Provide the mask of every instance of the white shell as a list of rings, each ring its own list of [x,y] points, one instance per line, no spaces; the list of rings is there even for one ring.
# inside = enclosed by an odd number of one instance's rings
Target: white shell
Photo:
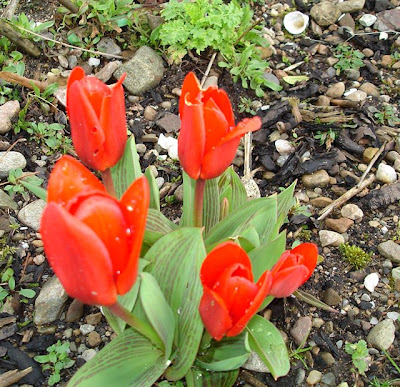
[[[367,275],[364,280],[364,285],[366,289],[372,293],[377,285],[379,281],[379,274],[377,273],[372,273],[368,275]]]
[[[298,11],[294,11],[287,14],[285,16],[283,20],[283,24],[286,30],[293,35],[300,34],[307,28],[309,21],[309,16],[306,15]]]

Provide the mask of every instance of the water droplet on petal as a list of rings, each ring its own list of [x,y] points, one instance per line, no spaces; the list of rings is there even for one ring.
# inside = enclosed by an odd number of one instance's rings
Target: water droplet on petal
[[[125,208],[129,211],[133,211],[133,207],[129,205]]]
[[[115,237],[115,241],[118,242],[120,241],[120,237]]]
[[[97,296],[99,294],[95,291],[91,291],[91,293],[93,296]]]
[[[127,229],[126,230],[126,235],[129,235],[127,236],[131,235],[131,229],[129,228]]]
[[[117,270],[116,273],[118,275],[121,273],[120,270]]]

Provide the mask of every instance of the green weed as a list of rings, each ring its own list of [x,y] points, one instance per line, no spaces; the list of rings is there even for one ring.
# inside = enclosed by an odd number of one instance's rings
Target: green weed
[[[365,55],[358,50],[354,50],[351,46],[344,44],[340,44],[336,47],[334,56],[340,60],[333,66],[337,71],[338,76],[341,71],[348,69],[353,69],[357,70],[365,65],[362,59]]]

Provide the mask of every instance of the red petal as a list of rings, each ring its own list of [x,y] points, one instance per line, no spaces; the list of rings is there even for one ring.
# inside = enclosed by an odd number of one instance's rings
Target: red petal
[[[227,120],[223,113],[219,108],[213,99],[209,99],[204,106],[204,119],[206,135],[205,145],[204,152],[206,154],[217,146],[221,140],[228,132],[230,128]]]
[[[46,207],[41,220],[41,233],[44,244],[45,253],[54,271],[70,296],[78,299],[87,304],[106,305],[114,304],[118,298],[112,272],[112,267],[108,252],[104,245],[94,232],[87,226],[69,214],[66,210],[54,203],[49,203]]]
[[[210,87],[203,92],[203,103],[206,104],[209,99],[213,99],[218,107],[222,112],[226,119],[230,128],[235,125],[233,112],[229,98],[227,94],[224,90]]]
[[[205,143],[205,127],[203,113],[204,112],[202,103],[190,103],[186,100],[183,108],[184,114],[181,114],[181,127],[178,139],[178,153],[180,162],[185,172],[193,179],[197,179],[199,178],[201,166],[203,158]]]
[[[48,202],[55,202],[64,205],[77,195],[82,193],[95,191],[106,192],[106,191],[99,179],[77,160],[69,156],[63,156],[55,165],[51,174],[50,177],[47,190],[48,192]]]
[[[301,263],[307,267],[311,273],[313,272],[317,264],[318,258],[318,246],[312,243],[303,243],[291,250],[291,254],[300,255],[302,258]]]
[[[81,81],[82,89],[96,113],[97,117],[100,117],[103,100],[107,96],[111,95],[111,89],[104,83],[97,78],[93,76],[87,76]]]
[[[220,144],[228,142],[234,138],[241,137],[247,133],[256,131],[260,129],[262,124],[260,117],[256,116],[251,118],[247,118],[239,122],[225,137],[221,139],[221,143]]]
[[[245,251],[238,245],[232,242],[225,242],[216,247],[208,254],[203,263],[200,272],[200,277],[203,285],[212,289],[216,283],[217,283],[227,267],[233,266],[236,268],[241,267],[241,275],[244,276],[244,270],[247,270],[247,279],[253,282],[253,276],[251,270],[251,263],[249,258]]]
[[[68,78],[67,85],[67,97],[66,95],[67,100],[67,104],[68,106],[68,101],[70,98],[70,88],[72,84],[76,81],[80,81],[80,80],[85,78],[85,73],[82,67],[75,67],[71,72]]]
[[[131,241],[130,254],[120,275],[117,281],[118,294],[124,294],[130,290],[137,277],[137,272],[138,262],[146,225],[147,216],[150,200],[150,192],[148,183],[146,178],[143,176],[134,181],[121,198],[121,208],[123,209],[125,218],[129,226],[129,231],[127,231],[131,237]]]
[[[126,220],[118,202],[113,198],[109,196],[99,194],[95,194],[82,199],[71,209],[71,213],[93,230],[103,243],[107,249],[111,260],[115,282],[117,282],[120,275],[125,269],[129,256],[131,244],[131,238],[127,231],[129,225]]]
[[[81,82],[74,82],[70,87],[67,105],[67,109],[70,121],[72,141],[76,151],[80,159],[88,166],[98,170],[104,170],[104,166],[102,160],[97,157],[99,151],[103,148],[105,140],[105,136],[95,109],[88,97],[84,88]]]
[[[235,336],[241,333],[247,324],[250,319],[255,315],[269,292],[271,285],[271,275],[269,271],[266,271],[260,278],[257,283],[258,291],[250,305],[243,315],[236,323],[227,333],[227,336],[230,337]]]
[[[179,111],[181,118],[182,119],[184,112],[183,112],[186,101],[186,100],[189,101],[194,102],[194,100],[197,96],[201,90],[200,88],[200,84],[197,78],[193,72],[189,72],[186,76],[183,83],[181,91],[181,95],[179,105]]]
[[[309,277],[309,271],[307,267],[303,265],[300,265],[280,270],[277,274],[273,275],[273,280],[270,292],[269,292],[272,296],[280,298],[287,297],[300,287]]]
[[[204,287],[203,295],[200,302],[199,309],[200,315],[204,325],[206,329],[211,335],[215,340],[221,340],[228,329],[230,329],[232,325],[232,322],[227,309],[225,305],[223,300],[214,292],[206,287]]]

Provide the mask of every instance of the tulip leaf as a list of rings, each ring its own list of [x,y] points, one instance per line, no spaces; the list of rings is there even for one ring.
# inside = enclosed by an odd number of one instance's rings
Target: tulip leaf
[[[182,170],[183,182],[183,198],[184,196],[183,205],[183,211],[181,219],[180,226],[185,227],[194,226],[194,196],[195,192],[196,180],[192,179]]]
[[[295,187],[296,185],[296,181],[295,181],[287,188],[278,194],[277,201],[278,199],[277,229],[278,227],[278,231],[285,221],[289,212],[295,204],[295,200],[293,196]]]
[[[135,387],[139,386],[144,387],[151,387],[159,378],[162,375],[168,364],[164,359],[164,354],[158,349],[147,339],[132,329],[128,329],[104,347],[95,357],[85,364],[77,371],[68,384],[69,387],[85,387],[102,386],[113,387],[128,386]]]
[[[284,230],[273,240],[249,252],[249,256],[251,260],[252,264],[252,268],[253,274],[255,279],[258,279],[266,270],[270,270],[276,263],[279,259],[282,254],[285,250],[286,246],[286,234]]]
[[[116,165],[111,168],[111,173],[116,193],[118,198],[120,198],[133,181],[142,175],[140,164],[135,142],[134,136],[131,136],[128,140],[126,145],[125,150],[123,155]]]
[[[216,224],[217,224],[220,218],[220,198],[218,186],[218,178],[206,180],[204,195],[203,220],[203,224],[205,228],[205,234]]]
[[[168,219],[160,212],[151,208],[150,207],[147,217],[146,230],[150,231],[157,232],[164,234],[170,233],[179,227]]]
[[[250,348],[257,353],[257,354],[268,368],[275,379],[285,375],[290,371],[290,363],[287,349],[283,339],[278,329],[268,320],[258,315],[255,315],[248,324],[246,328],[249,335],[249,340]]]
[[[118,297],[118,302],[128,310],[132,311],[137,299],[141,278],[138,276],[137,280],[134,285],[130,290],[130,291],[123,295]],[[106,318],[108,322],[116,334],[121,334],[124,330],[126,326],[126,322],[119,318],[109,311],[109,309],[103,306],[102,311]],[[147,266],[149,262],[144,259],[139,259],[139,274]]]
[[[147,167],[145,171],[145,176],[147,179],[149,184],[150,190],[150,208],[160,211],[160,201],[159,190],[157,184],[157,183],[153,174],[150,167]]]
[[[250,355],[250,350],[247,337],[247,331],[235,337],[225,338],[219,342],[214,340],[211,342],[211,346],[207,349],[205,353],[198,357],[195,364],[207,370],[214,371],[228,371],[237,369],[246,362]]]
[[[206,254],[202,238],[202,230],[198,228],[181,228],[166,235],[156,242],[144,257],[151,262],[146,271],[150,272],[156,279],[170,306],[177,320],[174,344],[179,349],[173,362],[166,372],[166,377],[170,380],[179,380],[186,374],[194,362],[202,336],[203,326],[198,310],[199,305],[202,294],[202,288],[199,273],[201,264]]]
[[[220,198],[221,202],[226,196],[229,202],[229,212],[233,212],[244,203],[247,201],[247,194],[244,186],[236,172],[234,171],[233,167],[229,167],[220,177],[218,183],[220,191]]]
[[[242,232],[238,238],[238,241],[241,247],[248,253],[254,249],[260,246],[260,242],[259,235],[256,230],[255,227],[251,226]]]
[[[22,185],[40,199],[47,201],[47,190],[41,187],[31,183],[25,181],[21,179],[19,182]]]
[[[171,353],[175,329],[175,317],[162,292],[155,278],[149,273],[143,272],[140,276],[142,280],[140,288],[140,299],[147,318],[163,342],[165,349],[165,358],[167,361]]]
[[[232,387],[235,383],[239,375],[239,369],[223,372],[209,372],[203,369],[195,368],[191,368],[185,377],[186,379],[187,387]]]

